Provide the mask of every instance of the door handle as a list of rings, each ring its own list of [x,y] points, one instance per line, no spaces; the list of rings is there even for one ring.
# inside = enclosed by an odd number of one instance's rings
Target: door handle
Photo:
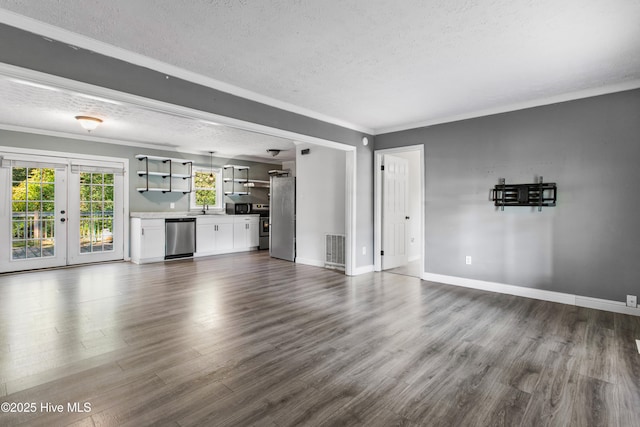
[[[67,212],[65,210],[61,210],[60,213],[60,214],[64,214]]]
[[[408,220],[411,218],[408,216],[406,216],[405,219]]]
[[[60,221],[64,223],[66,220],[66,218],[61,218]]]

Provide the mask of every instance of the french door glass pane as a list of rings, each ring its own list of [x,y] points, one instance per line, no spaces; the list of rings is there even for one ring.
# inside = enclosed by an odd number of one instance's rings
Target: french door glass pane
[[[114,174],[101,173],[81,172],[80,177],[80,253],[91,253],[113,251],[113,230]]]
[[[55,256],[55,170],[51,168],[38,168],[12,167],[12,259],[16,260],[23,259],[29,259]]]

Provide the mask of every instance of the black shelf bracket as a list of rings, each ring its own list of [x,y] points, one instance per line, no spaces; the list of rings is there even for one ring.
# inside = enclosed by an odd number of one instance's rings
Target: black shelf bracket
[[[551,207],[556,206],[557,198],[557,187],[556,183],[544,183],[541,176],[538,183],[526,184],[506,184],[505,179],[501,177],[500,183],[491,190],[492,194],[491,199],[496,207],[500,207],[503,212],[505,206],[521,206],[538,207],[538,211],[542,211],[542,207]]]

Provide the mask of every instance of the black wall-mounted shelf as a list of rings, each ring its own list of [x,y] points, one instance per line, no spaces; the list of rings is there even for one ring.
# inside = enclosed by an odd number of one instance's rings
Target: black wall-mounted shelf
[[[182,159],[175,159],[139,154],[134,157],[144,164],[144,168],[138,168],[137,175],[145,178],[144,187],[139,187],[135,189],[140,193],[149,192],[160,192],[164,193],[173,192],[181,192],[185,194],[192,192],[192,185],[191,181],[193,161]],[[174,186],[173,181],[175,179],[187,180],[187,186]],[[150,184],[150,177],[156,179]],[[153,169],[150,165],[154,165]]]
[[[539,212],[544,207],[551,207],[556,206],[557,196],[557,187],[556,183],[544,183],[541,176],[538,183],[526,184],[506,184],[504,178],[500,178],[500,184],[496,185],[492,191],[492,200],[495,206],[500,207],[503,211],[505,206],[519,206],[538,207]]]

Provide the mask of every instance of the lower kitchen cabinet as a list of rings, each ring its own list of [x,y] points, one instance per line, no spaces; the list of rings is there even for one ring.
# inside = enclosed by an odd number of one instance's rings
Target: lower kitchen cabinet
[[[234,234],[233,245],[234,249],[251,248],[259,246],[259,217],[241,216],[239,217],[234,217]]]
[[[252,249],[259,245],[258,217],[252,216],[236,216],[213,215],[209,216],[199,216],[196,221],[196,252],[195,256],[202,256],[240,251]]]
[[[164,260],[165,252],[165,219],[153,219],[131,218],[131,258],[132,262],[139,264],[147,262],[155,262]]]
[[[198,215],[196,219],[196,257],[244,251],[256,249],[259,245],[259,216],[241,215]],[[163,261],[165,256],[165,218],[148,218],[132,217],[131,222],[131,260],[135,263],[141,263]]]
[[[196,223],[196,255],[203,255],[222,252],[233,249],[233,230],[233,218],[209,216],[202,216],[197,218]]]

